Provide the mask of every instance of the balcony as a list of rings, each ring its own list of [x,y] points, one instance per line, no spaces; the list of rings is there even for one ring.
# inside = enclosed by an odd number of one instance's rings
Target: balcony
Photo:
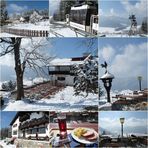
[[[49,75],[61,75],[59,74],[66,75],[72,75],[74,74],[70,71],[49,71]]]

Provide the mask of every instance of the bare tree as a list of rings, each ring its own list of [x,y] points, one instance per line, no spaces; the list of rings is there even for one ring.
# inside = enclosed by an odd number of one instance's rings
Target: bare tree
[[[22,100],[20,99],[24,97],[24,94],[23,81],[24,73],[25,69],[29,67],[30,68],[37,72],[39,75],[39,71],[42,72],[44,72],[44,68],[43,67],[47,65],[53,57],[49,56],[46,52],[46,54],[42,52],[39,49],[44,46],[45,46],[45,44],[43,45],[41,41],[39,42],[33,42],[35,41],[31,38],[22,38],[18,37],[16,38],[12,37],[14,38],[0,38],[0,42],[1,44],[2,50],[0,54],[0,57],[3,56],[7,55],[9,53],[13,53],[14,57],[15,65],[16,78],[17,92],[17,96],[16,100]],[[27,47],[23,47],[21,44],[23,43],[22,40],[30,40],[30,43],[29,41]]]

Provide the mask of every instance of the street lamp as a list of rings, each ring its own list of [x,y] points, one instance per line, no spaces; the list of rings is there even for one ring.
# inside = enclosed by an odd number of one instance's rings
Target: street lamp
[[[121,128],[121,135],[123,139],[123,126],[125,118],[120,118]]]
[[[106,90],[107,94],[107,102],[111,102],[110,97],[110,92],[112,84],[112,80],[114,79],[114,75],[113,75],[107,71],[106,72],[100,79],[102,80],[102,81]]]
[[[137,79],[138,77],[139,85],[139,89],[141,92],[141,86],[142,76],[138,76]]]

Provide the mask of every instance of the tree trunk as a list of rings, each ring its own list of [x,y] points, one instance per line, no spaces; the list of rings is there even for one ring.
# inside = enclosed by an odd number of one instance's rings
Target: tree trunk
[[[17,85],[17,95],[16,100],[22,100],[20,99],[24,97],[23,81],[23,72],[21,64],[20,54],[20,50],[21,38],[11,38],[14,44],[14,53],[15,67],[16,77],[17,81],[16,79],[17,83],[16,81]]]

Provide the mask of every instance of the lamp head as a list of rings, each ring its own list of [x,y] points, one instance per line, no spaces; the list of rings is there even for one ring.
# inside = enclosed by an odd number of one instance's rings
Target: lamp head
[[[120,118],[120,123],[123,124],[125,119],[126,118]]]

